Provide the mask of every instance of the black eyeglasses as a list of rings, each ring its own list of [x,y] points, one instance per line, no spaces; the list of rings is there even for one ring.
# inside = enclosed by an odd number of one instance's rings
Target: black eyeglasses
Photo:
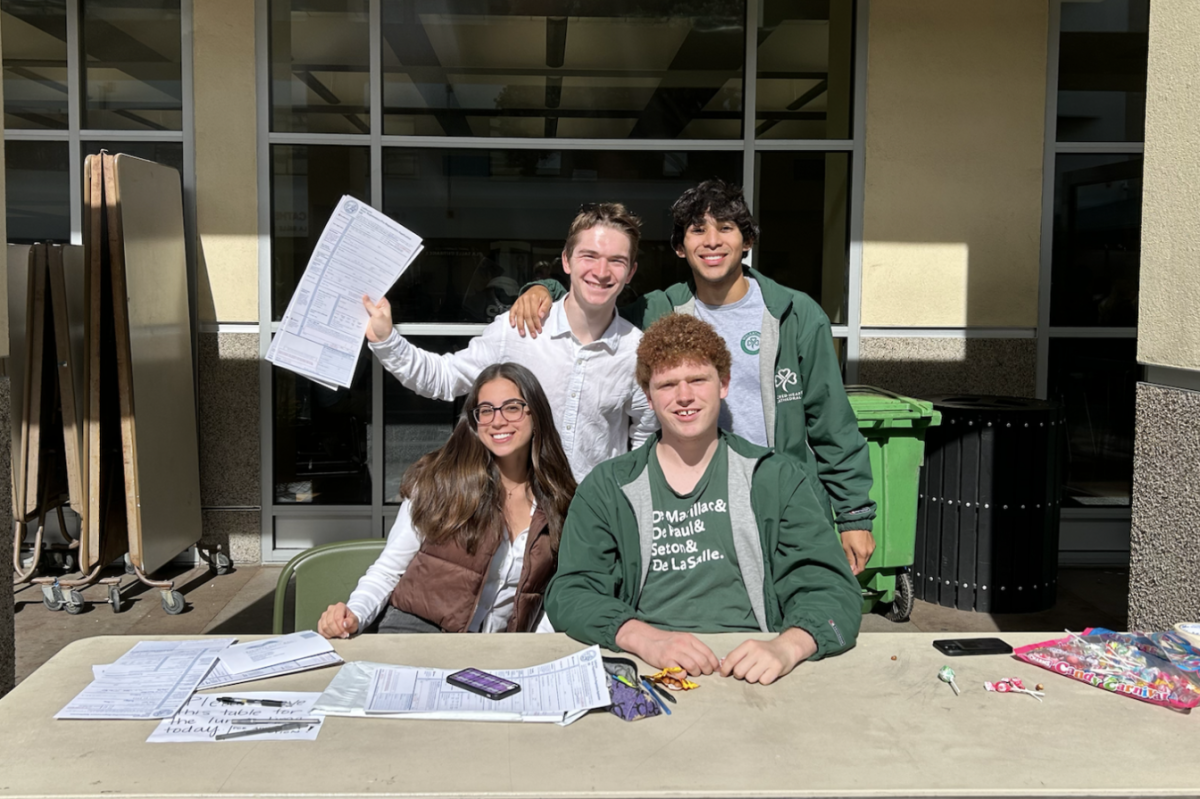
[[[513,399],[505,402],[498,407],[486,403],[478,405],[470,411],[477,424],[491,424],[498,409],[504,420],[511,422],[518,422],[524,417],[529,406],[522,400]]]

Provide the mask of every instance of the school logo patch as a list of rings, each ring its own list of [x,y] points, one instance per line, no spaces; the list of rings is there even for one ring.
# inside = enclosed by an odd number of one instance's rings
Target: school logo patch
[[[740,342],[741,349],[748,355],[758,355],[760,348],[760,340],[761,336],[760,331],[751,331],[744,335]]]
[[[803,391],[799,385],[799,376],[794,372],[786,367],[778,370],[775,376],[775,385],[777,390],[776,399],[777,404],[799,400],[803,398]]]

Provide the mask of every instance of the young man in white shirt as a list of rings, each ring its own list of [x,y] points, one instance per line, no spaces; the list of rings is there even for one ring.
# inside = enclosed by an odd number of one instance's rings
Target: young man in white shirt
[[[569,295],[554,304],[537,339],[523,338],[501,317],[491,323],[464,351],[442,355],[426,352],[411,344],[395,330],[387,298],[374,303],[364,296],[363,303],[371,317],[366,334],[370,347],[383,364],[405,387],[422,396],[445,400],[467,394],[476,376],[490,364],[508,361],[519,363],[534,372],[550,402],[555,423],[576,480],[582,480],[594,466],[643,443],[657,428],[657,421],[635,379],[636,351],[642,333],[615,313],[616,299],[635,273],[641,221],[619,203],[604,203],[582,209],[571,224],[562,256],[563,267],[570,277]]]

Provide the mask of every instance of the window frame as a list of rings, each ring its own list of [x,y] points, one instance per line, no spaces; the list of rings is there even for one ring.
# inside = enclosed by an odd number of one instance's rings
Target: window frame
[[[264,357],[277,324],[272,321],[271,222],[271,145],[280,144],[369,146],[371,205],[380,210],[383,206],[383,153],[385,148],[496,149],[552,149],[742,151],[743,187],[752,207],[756,197],[755,155],[762,151],[803,151],[846,152],[850,154],[850,192],[846,323],[833,326],[834,337],[845,341],[847,383],[856,381],[859,352],[865,134],[868,0],[854,0],[852,116],[852,139],[757,140],[755,132],[759,3],[746,2],[742,137],[738,139],[702,140],[572,139],[402,136],[383,135],[382,0],[369,0],[370,56],[370,132],[366,134],[320,134],[271,132],[269,0],[255,0],[258,107],[259,221],[259,317],[260,355]],[[372,442],[369,468],[374,480],[371,505],[301,506],[274,503],[273,391],[260,391],[262,444],[262,562],[283,563],[299,549],[275,546],[279,522],[336,516],[366,523],[374,533],[385,537],[397,506],[384,504],[381,487],[384,479],[383,427],[384,411],[384,371],[377,359],[372,359]],[[403,335],[476,335],[485,325],[461,324],[403,323],[398,326]],[[271,387],[271,363],[260,360],[260,386]]]

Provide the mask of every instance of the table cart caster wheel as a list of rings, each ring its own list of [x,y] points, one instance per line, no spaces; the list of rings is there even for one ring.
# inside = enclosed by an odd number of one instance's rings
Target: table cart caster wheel
[[[213,555],[212,562],[213,571],[218,575],[224,575],[228,573],[232,570],[232,561],[224,552],[217,552]]]
[[[885,615],[887,619],[896,622],[905,622],[909,620],[915,603],[915,591],[911,571],[901,571],[896,576],[896,583],[893,602]]]
[[[136,570],[131,561],[130,555],[127,552],[123,557],[125,574],[132,575],[136,574]]]
[[[51,611],[59,611],[63,609],[64,601],[61,592],[57,586],[52,586],[44,585],[42,588],[44,605]]]
[[[65,603],[65,609],[69,615],[78,615],[84,610],[85,602],[83,595],[77,590],[71,590],[68,598]]]
[[[123,600],[120,591],[119,585],[110,585],[108,591],[109,603],[112,609],[113,613],[120,613],[123,608]]]
[[[66,572],[74,572],[76,565],[75,557],[70,553],[64,553],[62,556],[62,569]]]
[[[178,591],[164,591],[162,594],[162,606],[165,612],[169,615],[178,615],[182,613],[187,606],[182,594]]]

